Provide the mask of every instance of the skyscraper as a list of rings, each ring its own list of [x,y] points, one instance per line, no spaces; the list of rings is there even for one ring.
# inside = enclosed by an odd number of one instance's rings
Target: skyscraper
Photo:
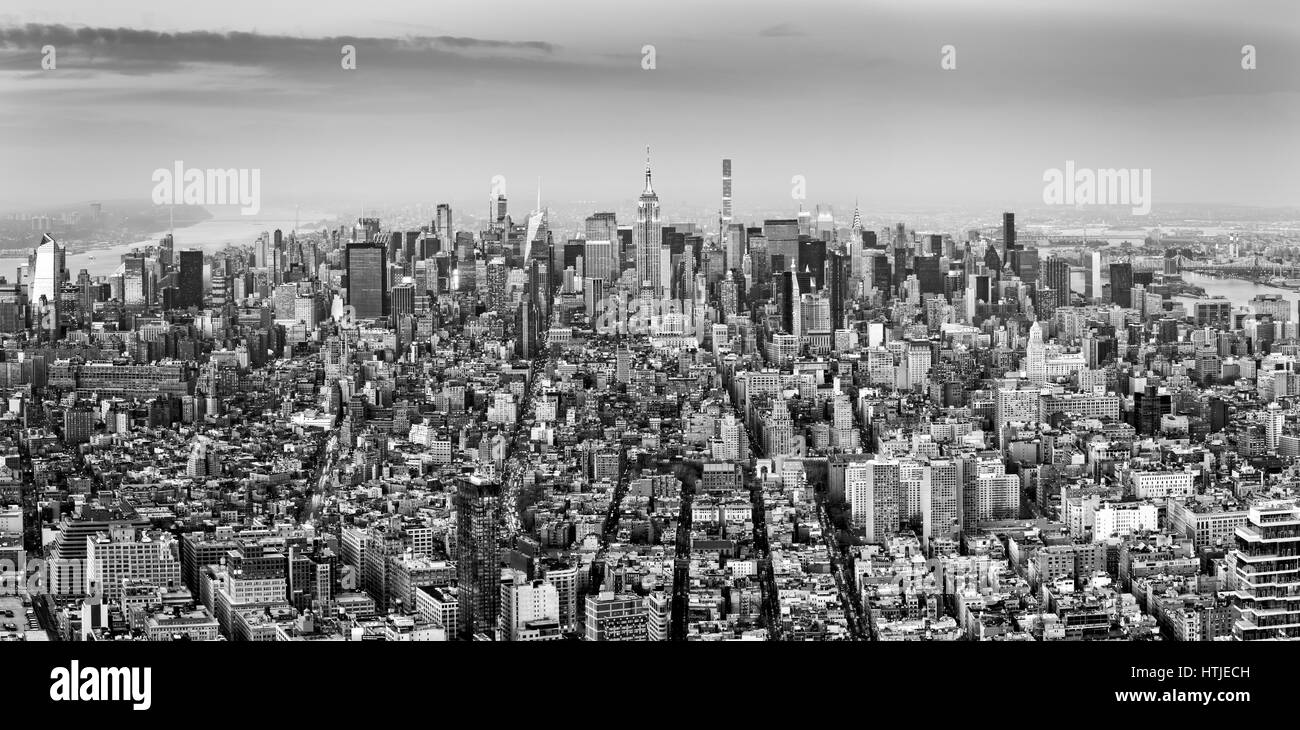
[[[34,311],[40,311],[42,296],[45,300],[45,306],[54,316],[48,320],[49,326],[40,323],[41,328],[55,329],[57,325],[57,313],[59,296],[65,263],[66,252],[64,247],[56,242],[52,236],[45,234],[35,252],[32,264],[32,282],[28,298]]]
[[[452,229],[452,214],[450,205],[446,203],[440,203],[437,207],[435,228],[435,236],[440,239],[443,250],[449,250],[454,244],[454,233]]]
[[[1010,212],[1004,212],[1003,217],[1003,235],[1004,247],[1002,261],[1004,264],[1011,260],[1010,252],[1016,249],[1016,237],[1014,213]]]
[[[725,233],[726,265],[729,270],[738,270],[743,268],[743,263],[746,252],[746,227],[742,224],[731,223],[726,226]]]
[[[383,244],[361,243],[348,243],[346,250],[346,259],[348,303],[353,307],[355,316],[359,319],[376,319],[388,315],[387,277],[388,271]]]
[[[1040,324],[1036,321],[1030,326],[1028,342],[1026,346],[1026,372],[1030,381],[1037,384],[1043,384],[1046,380],[1046,370],[1045,347],[1042,338],[1042,332]]]
[[[764,221],[762,232],[765,238],[768,256],[775,256],[779,255],[784,257],[783,269],[789,268],[791,264],[797,261],[798,251],[799,223],[798,219],[770,219]]]
[[[129,255],[124,258],[123,288],[124,292],[123,301],[128,306],[135,307],[144,306],[150,302],[148,283],[148,276],[145,257],[141,255]]]
[[[477,632],[491,633],[498,624],[501,574],[498,541],[498,512],[500,508],[501,487],[497,482],[475,475],[460,478],[455,498],[457,529],[457,573],[459,596],[460,637],[470,641]]]
[[[583,274],[586,279],[600,278],[606,281],[613,281],[617,279],[618,270],[614,250],[614,244],[609,240],[587,238],[583,245]]]
[[[722,200],[721,223],[724,230],[731,224],[733,215],[732,206],[732,161],[729,159],[723,159],[722,164]]]
[[[1045,263],[1045,284],[1055,293],[1056,301],[1056,306],[1068,306],[1070,301],[1070,267],[1068,262],[1052,256]]]
[[[1088,287],[1090,300],[1096,300],[1103,298],[1103,287],[1101,275],[1103,253],[1100,251],[1090,251],[1087,256],[1089,268]]]
[[[796,253],[799,273],[810,273],[813,283],[812,289],[821,289],[824,285],[825,268],[826,264],[827,246],[825,240],[799,240]]]
[[[845,256],[835,251],[827,252],[825,283],[830,305],[831,326],[832,330],[844,327],[844,310],[849,291],[848,280],[851,274],[849,261]]]
[[[1110,275],[1111,297],[1112,302],[1124,308],[1132,307],[1133,270],[1131,263],[1125,262],[1121,263],[1111,263],[1110,268]]]
[[[663,281],[661,275],[661,251],[662,231],[658,195],[653,191],[649,153],[647,146],[647,158],[645,174],[645,187],[638,202],[636,223],[633,228],[633,242],[636,252],[636,271],[638,288],[649,284],[655,296],[662,296]]]
[[[616,214],[612,212],[597,212],[585,218],[585,238],[589,240],[597,240],[618,241]]]
[[[202,250],[182,250],[179,254],[179,261],[180,267],[178,285],[178,298],[177,303],[179,308],[201,307],[203,296],[203,268],[204,258]]]

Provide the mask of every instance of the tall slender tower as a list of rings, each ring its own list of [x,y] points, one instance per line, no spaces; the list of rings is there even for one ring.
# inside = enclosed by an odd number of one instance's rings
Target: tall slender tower
[[[1005,267],[1011,259],[1011,251],[1017,250],[1015,223],[1015,217],[1013,212],[1004,212],[1003,217],[1003,239],[1004,245],[1002,262]]]
[[[733,218],[732,203],[732,163],[731,159],[723,159],[722,164],[722,212],[721,214],[723,231],[731,223]]]
[[[660,215],[659,199],[652,186],[649,148],[647,145],[647,156],[645,174],[645,186],[638,202],[636,223],[633,228],[633,242],[636,252],[636,271],[638,287],[650,286],[655,296],[661,296],[663,284],[660,269],[662,233]]]
[[[435,225],[435,234],[440,240],[441,250],[450,251],[454,247],[455,241],[455,237],[452,228],[452,212],[449,203],[441,203],[437,205],[437,211]]]

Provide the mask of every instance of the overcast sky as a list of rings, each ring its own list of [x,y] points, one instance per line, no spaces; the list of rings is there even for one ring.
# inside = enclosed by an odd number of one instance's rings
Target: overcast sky
[[[265,203],[484,200],[493,175],[505,175],[511,197],[531,200],[539,174],[548,200],[634,199],[640,191],[645,144],[652,145],[657,189],[666,205],[716,205],[720,157],[733,157],[737,207],[789,204],[791,175],[805,175],[809,204],[861,197],[865,209],[873,204],[1010,206],[1041,201],[1044,171],[1073,159],[1080,168],[1151,168],[1154,201],[1300,205],[1300,24],[1294,2],[968,0],[936,2],[507,0],[371,1],[364,3],[238,0],[209,3],[6,0],[0,15],[0,209],[102,198],[148,198],[152,171],[181,159],[190,167],[259,168]],[[357,46],[357,71],[340,69],[340,46]],[[57,47],[57,70],[40,71],[42,45]],[[956,48],[956,70],[939,69],[944,44]],[[1257,70],[1241,69],[1244,44],[1257,48]],[[657,69],[642,70],[642,46],[655,45]]]

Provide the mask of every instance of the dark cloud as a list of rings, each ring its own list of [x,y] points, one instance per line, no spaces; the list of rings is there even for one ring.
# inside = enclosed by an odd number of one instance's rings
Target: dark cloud
[[[759,36],[770,37],[797,37],[806,35],[806,33],[792,23],[786,22],[766,27],[759,31]]]
[[[359,61],[363,57],[396,69],[434,62],[473,60],[488,62],[536,63],[554,56],[558,47],[545,41],[508,41],[457,36],[411,36],[392,38],[341,36],[313,38],[243,32],[186,31],[174,33],[127,28],[99,28],[38,24],[0,28],[0,69],[29,70],[32,57],[45,45],[56,46],[61,65],[76,66],[83,63],[98,70],[126,74],[167,73],[192,64],[210,64],[246,67],[274,67],[278,73],[322,68],[322,59],[338,59],[342,45],[355,45]]]

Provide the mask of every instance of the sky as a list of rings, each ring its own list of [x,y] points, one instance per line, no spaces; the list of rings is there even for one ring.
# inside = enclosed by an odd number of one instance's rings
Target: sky
[[[718,206],[722,157],[733,158],[736,207],[791,205],[792,176],[804,176],[808,203],[860,199],[864,206],[1011,206],[1041,203],[1045,170],[1062,167],[1151,169],[1153,202],[1300,205],[1300,19],[1291,1],[1131,0],[739,1],[443,0],[352,3],[228,0],[210,3],[7,0],[0,8],[0,188],[0,211],[94,199],[149,198],[153,170],[172,166],[259,169],[264,206],[487,200],[493,176],[504,176],[509,196],[532,201],[539,176],[546,201],[634,200],[642,188],[645,146],[651,146],[656,188],[665,206]],[[57,69],[41,70],[42,46],[55,45]],[[356,47],[356,70],[341,69],[343,44]],[[1256,69],[1242,69],[1242,45],[1256,48]],[[941,69],[944,45],[954,46],[956,69]],[[643,69],[644,46],[653,44],[655,69]]]

